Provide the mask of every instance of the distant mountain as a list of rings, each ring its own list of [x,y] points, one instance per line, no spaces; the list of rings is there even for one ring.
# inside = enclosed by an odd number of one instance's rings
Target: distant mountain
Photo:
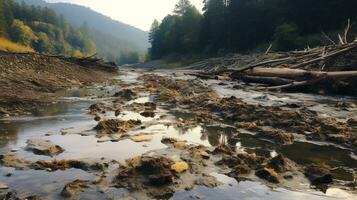
[[[149,45],[148,40],[148,32],[139,29],[124,23],[112,19],[89,8],[83,6],[66,3],[48,3],[42,0],[16,0],[20,2],[23,1],[28,4],[50,8],[54,10],[59,14],[62,14],[69,23],[76,26],[82,26],[86,22],[91,32],[91,34],[96,42],[98,54],[99,54],[112,60],[118,61],[118,54],[132,52],[142,52],[146,51]],[[103,43],[103,39],[98,37],[107,37],[105,41],[108,43]],[[109,51],[113,55],[106,55]],[[113,49],[108,49],[108,46],[112,46]],[[104,48],[106,52],[103,52]]]

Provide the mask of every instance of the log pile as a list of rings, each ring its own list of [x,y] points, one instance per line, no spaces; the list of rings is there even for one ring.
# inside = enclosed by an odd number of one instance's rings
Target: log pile
[[[241,56],[237,55],[230,58],[217,58],[203,61],[188,67],[191,69],[202,69],[205,71],[198,74],[202,78],[214,78],[218,76],[228,76],[234,80],[239,80],[249,83],[262,84],[257,87],[263,89],[275,90],[279,89],[292,90],[310,90],[339,92],[357,95],[357,89],[354,87],[357,86],[357,40],[351,43],[337,44],[310,49],[306,49],[302,51],[295,51],[280,53],[269,53],[261,55]]]
[[[97,59],[96,54],[86,57],[77,58],[77,57],[56,56],[52,56],[52,57],[56,57],[64,60],[68,62],[74,63],[84,67],[100,67],[108,71],[117,71],[117,65],[113,62],[108,62],[100,58],[98,58]]]

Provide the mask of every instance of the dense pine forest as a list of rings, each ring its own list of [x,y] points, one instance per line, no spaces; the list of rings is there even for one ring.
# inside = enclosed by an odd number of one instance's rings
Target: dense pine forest
[[[180,0],[176,6],[174,13],[165,17],[161,23],[154,21],[150,33],[150,42],[152,46],[150,50],[151,59],[156,59],[169,56],[177,57],[177,55],[214,55],[235,52],[265,51],[271,45],[274,50],[280,50],[284,51],[316,46],[336,41],[338,33],[344,29],[349,18],[353,23],[357,18],[357,1],[353,0],[301,0],[297,1],[285,0],[204,0],[203,15],[191,4],[189,0]]]
[[[76,56],[90,55],[96,52],[96,47],[94,42],[90,38],[88,32],[88,28],[85,23],[81,28],[75,28],[67,23],[63,16],[59,16],[51,9],[44,7],[29,6],[24,3],[17,3],[12,0],[2,0],[0,3],[0,34],[3,40],[10,40],[10,41],[32,49],[37,52],[52,54],[62,54]]]

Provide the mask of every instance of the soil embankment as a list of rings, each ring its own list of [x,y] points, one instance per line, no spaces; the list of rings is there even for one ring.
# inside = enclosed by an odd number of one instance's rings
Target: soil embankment
[[[1,53],[0,58],[0,116],[5,116],[17,114],[23,114],[32,110],[34,106],[45,103],[49,103],[55,100],[58,91],[72,87],[79,87],[108,81],[108,76],[115,74],[114,69],[110,69],[99,66],[95,66],[91,65],[90,67],[82,66],[77,63],[71,61],[60,57],[54,57],[36,54],[23,54]]]

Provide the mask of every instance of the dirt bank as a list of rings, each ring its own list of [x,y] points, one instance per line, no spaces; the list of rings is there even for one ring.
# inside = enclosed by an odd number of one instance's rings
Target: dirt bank
[[[117,72],[107,70],[98,66],[85,67],[71,62],[62,58],[48,56],[36,54],[18,54],[0,53],[0,117],[3,116],[22,114],[29,112],[37,105],[54,101],[59,95],[55,92],[72,87],[80,87],[108,81],[108,78]]]

